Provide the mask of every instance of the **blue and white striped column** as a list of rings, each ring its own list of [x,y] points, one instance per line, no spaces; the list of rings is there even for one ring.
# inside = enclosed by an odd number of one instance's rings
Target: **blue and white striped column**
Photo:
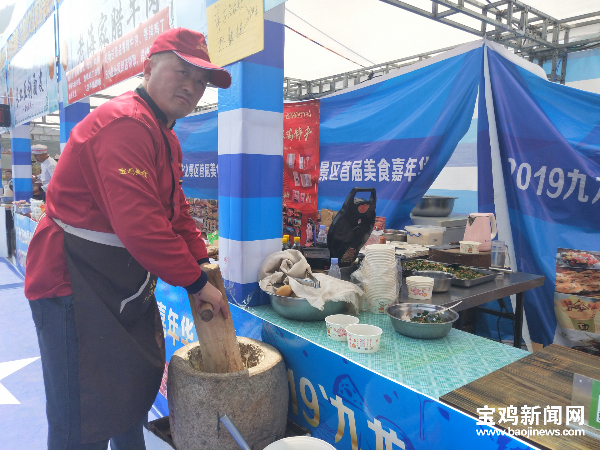
[[[15,201],[21,200],[25,200],[29,201],[32,196],[32,173],[31,150],[31,143],[30,126],[29,122],[10,129],[12,168],[13,190],[13,197]]]
[[[252,306],[268,303],[268,297],[259,295],[258,269],[267,255],[281,250],[282,222],[283,143],[284,15],[283,3],[264,14],[264,50],[227,67],[233,77],[232,86],[226,90],[219,90],[218,129],[219,199],[219,262],[230,302]]]
[[[90,113],[90,99],[88,97],[70,105],[64,106],[62,102],[59,103],[60,131],[60,151],[62,152],[66,144],[71,132],[74,127]]]

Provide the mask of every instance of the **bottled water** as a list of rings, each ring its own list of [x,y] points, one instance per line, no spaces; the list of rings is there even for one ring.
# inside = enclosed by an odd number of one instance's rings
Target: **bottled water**
[[[330,276],[339,279],[341,279],[341,272],[338,263],[338,258],[331,258],[331,265],[328,274]]]
[[[325,225],[320,225],[320,229],[318,235],[316,245],[318,247],[327,247],[327,234],[325,230]]]

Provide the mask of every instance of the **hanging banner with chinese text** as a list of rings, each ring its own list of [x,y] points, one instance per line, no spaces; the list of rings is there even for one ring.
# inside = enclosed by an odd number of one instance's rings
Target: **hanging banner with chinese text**
[[[101,2],[87,2],[79,0],[65,0],[59,7],[60,67],[62,75],[62,100],[64,104],[70,104],[125,79],[141,72],[143,62],[156,36],[171,27],[170,6],[171,2],[166,0],[151,0],[141,3],[116,0],[105,0]]]
[[[2,47],[0,50],[0,104],[9,105],[9,95],[7,81],[7,70],[6,47]],[[0,134],[8,133],[10,128],[4,127],[0,127]]]
[[[34,221],[30,218],[21,214],[14,214],[14,222],[16,242],[16,252],[15,250],[16,267],[22,275],[25,275],[26,264],[28,248],[36,227],[38,223]]]
[[[318,168],[319,154],[319,119],[320,104],[318,100],[305,102],[284,104],[283,191],[283,234],[290,234],[290,241],[294,237],[300,237],[302,246],[315,246],[314,235],[317,219]]]
[[[339,210],[344,200],[353,187],[374,187],[377,191],[377,216],[386,217],[386,227],[399,229],[411,223],[409,214],[446,164],[460,140],[469,129],[476,99],[482,55],[481,42],[459,47],[436,57],[387,74],[380,80],[376,79],[362,83],[354,88],[321,99],[319,194],[319,209],[325,208]]]
[[[7,52],[7,59],[10,60],[22,49],[30,37],[37,33],[40,27],[53,15],[55,5],[53,0],[34,0],[30,5],[12,34],[8,37],[6,46]]]
[[[206,199],[218,200],[218,128],[217,109],[211,111],[177,120],[174,130],[181,145],[183,157],[183,168],[184,174],[182,188],[187,198]]]
[[[576,329],[582,333],[565,332],[567,320],[582,318],[590,312],[580,314],[560,308],[557,322],[556,299],[567,308],[588,308],[594,304],[580,297],[593,297],[591,288],[595,288],[596,263],[590,264],[600,250],[599,230],[600,211],[600,95],[549,82],[542,72],[539,76],[526,69],[522,58],[513,58],[505,49],[489,46],[487,50],[489,76],[485,77],[486,87],[493,95],[480,96],[479,136],[487,139],[478,139],[479,203],[481,209],[495,208],[500,236],[502,219],[510,220],[507,226],[512,234],[515,270],[546,276],[545,285],[525,293],[525,310],[531,341],[545,345],[556,343],[569,346],[590,347],[597,344],[589,321]],[[569,249],[585,249],[570,252],[591,255],[584,266],[577,255],[567,256]],[[500,203],[501,194],[496,189],[501,183],[504,187],[505,201]],[[564,270],[569,261],[574,261],[576,270]],[[483,105],[489,98],[494,104]],[[496,147],[499,158],[494,159]],[[594,339],[596,343],[584,342]]]
[[[190,214],[198,229],[208,234],[218,230],[218,128],[217,109],[203,113],[183,118],[177,121],[174,129],[182,148],[184,174],[182,188],[190,205]]]
[[[52,15],[23,46],[19,52],[8,63],[8,79],[9,97],[11,97],[11,127],[15,127],[31,120],[58,110],[58,89],[57,74],[55,64],[55,56],[54,21]]]

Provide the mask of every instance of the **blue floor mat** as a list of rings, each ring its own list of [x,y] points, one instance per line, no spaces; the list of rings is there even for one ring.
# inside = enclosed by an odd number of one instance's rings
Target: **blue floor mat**
[[[28,302],[24,295],[21,276],[21,287],[6,288],[6,285],[16,283],[3,283],[6,278],[10,276],[10,269],[0,262],[0,284],[0,428],[2,432],[0,439],[0,450],[41,450],[46,448],[47,426],[45,411],[45,396],[41,363],[36,332]],[[25,366],[7,375],[5,374],[12,371],[9,367],[23,365]],[[15,397],[19,404],[5,404],[11,401],[10,396]]]
[[[23,286],[24,278],[17,270],[13,265],[4,258],[0,258],[0,289],[10,287]]]

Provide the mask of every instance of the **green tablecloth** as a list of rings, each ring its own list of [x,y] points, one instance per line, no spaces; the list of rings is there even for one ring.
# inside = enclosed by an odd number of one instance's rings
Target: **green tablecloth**
[[[380,351],[373,354],[361,354],[350,351],[346,343],[333,340],[327,337],[325,322],[304,322],[289,320],[279,315],[269,305],[245,309],[250,313],[279,327],[340,355],[376,373],[436,399],[449,392],[528,355],[527,351],[454,329],[445,338],[433,340],[423,340],[408,338],[394,331],[388,316],[362,312],[359,317],[361,323],[375,325],[383,329]]]

